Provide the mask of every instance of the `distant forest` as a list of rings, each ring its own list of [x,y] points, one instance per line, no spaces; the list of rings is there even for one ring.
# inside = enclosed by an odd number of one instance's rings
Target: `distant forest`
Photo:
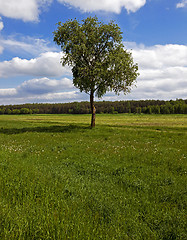
[[[95,102],[96,112],[99,113],[110,113],[114,114],[121,113],[133,113],[142,114],[140,113],[149,114],[187,114],[187,99],[183,100],[184,99],[177,99],[175,100],[166,101],[160,100],[144,100],[132,101],[134,100],[128,101],[114,101],[116,102],[108,101],[103,101]],[[90,106],[90,102],[73,102],[71,103],[57,103],[53,104],[45,103],[35,103],[31,104],[13,105],[0,105],[0,114],[86,114],[91,113]]]

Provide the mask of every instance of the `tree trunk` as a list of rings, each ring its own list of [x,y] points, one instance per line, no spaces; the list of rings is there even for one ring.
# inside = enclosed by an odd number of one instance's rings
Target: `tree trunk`
[[[95,127],[95,114],[96,110],[94,104],[94,96],[93,91],[91,91],[90,96],[90,103],[92,116],[91,121],[91,128]]]

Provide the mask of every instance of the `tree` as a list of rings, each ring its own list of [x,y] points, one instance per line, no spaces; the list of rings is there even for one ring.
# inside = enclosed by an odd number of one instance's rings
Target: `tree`
[[[61,60],[63,67],[67,64],[72,67],[73,79],[73,84],[82,92],[89,94],[90,98],[91,113],[92,113],[91,127],[95,127],[95,115],[94,98],[96,95],[99,99],[108,91],[113,91],[117,94],[122,91],[126,94],[126,93],[130,92],[132,86],[138,75],[138,65],[133,63],[133,59],[131,53],[126,51],[122,43],[122,33],[120,30],[119,26],[112,21],[108,24],[106,24],[99,22],[97,17],[89,17],[80,23],[76,20],[69,20],[64,23],[59,22],[57,30],[54,33],[54,40],[61,48],[64,53],[64,55]]]
[[[20,110],[20,114],[31,114],[33,113],[29,110],[31,109],[25,108],[21,108]]]

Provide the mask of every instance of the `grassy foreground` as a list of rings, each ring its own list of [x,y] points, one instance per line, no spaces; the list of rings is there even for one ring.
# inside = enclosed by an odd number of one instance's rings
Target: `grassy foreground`
[[[186,190],[187,171],[186,167],[187,147],[187,115],[138,115],[119,114],[115,115],[96,115],[96,129],[89,129],[90,115],[54,115],[0,116],[0,239],[12,240],[17,239],[22,240],[57,239],[78,239],[82,240],[93,239],[124,239],[135,240],[142,239],[161,240],[186,239]]]

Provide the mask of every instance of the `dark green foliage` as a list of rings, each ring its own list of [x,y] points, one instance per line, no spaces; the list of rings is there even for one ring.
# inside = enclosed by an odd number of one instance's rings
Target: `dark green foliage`
[[[121,113],[140,113],[151,114],[149,113],[158,114],[164,114],[168,113],[173,114],[187,114],[187,100],[178,99],[174,101],[172,100],[168,101],[154,100],[150,100],[128,101],[114,101],[116,102],[107,101],[95,102],[95,105],[97,113],[112,113],[116,112]],[[11,110],[10,114],[17,114],[21,113],[22,109],[28,109],[27,111],[30,115],[31,113],[36,114],[69,114],[67,113],[74,114],[86,114],[91,113],[90,106],[89,102],[74,102],[72,103],[67,103],[59,104],[61,103],[53,104],[32,104],[14,105],[0,106],[0,114],[7,114],[7,110],[9,109]]]
[[[32,110],[28,108],[21,108],[20,110],[20,114],[32,114]]]
[[[73,77],[73,82],[76,87],[90,95],[92,91],[96,96],[101,97],[108,91],[113,91],[117,93],[124,91],[124,93],[129,92],[131,86],[138,76],[137,71],[138,69],[137,64],[134,64],[131,54],[124,50],[124,47],[122,43],[122,33],[118,25],[113,22],[106,24],[98,21],[97,17],[89,17],[80,23],[76,20],[70,20],[64,23],[59,22],[57,30],[54,33],[54,40],[59,46],[60,44],[62,50],[65,55],[62,59],[62,64],[64,65],[68,64],[72,67]]]

